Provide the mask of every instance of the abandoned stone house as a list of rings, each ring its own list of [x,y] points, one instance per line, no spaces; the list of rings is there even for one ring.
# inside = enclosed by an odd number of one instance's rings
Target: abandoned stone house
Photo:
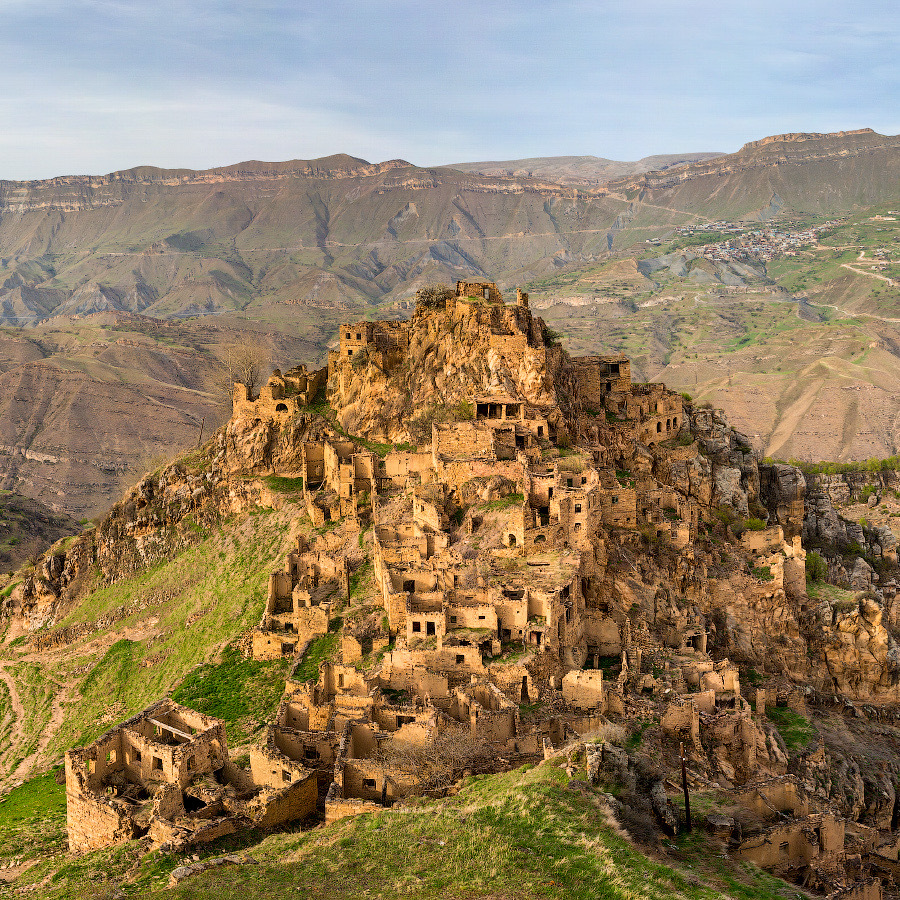
[[[297,766],[275,768],[259,765],[249,774],[230,760],[223,722],[164,699],[104,734],[88,747],[67,751],[65,761],[68,836],[71,851],[82,852],[148,834],[156,846],[183,846],[215,839],[253,825],[270,826],[308,816],[316,810],[315,771]]]
[[[313,403],[316,397],[326,384],[328,372],[327,368],[310,373],[302,364],[282,374],[277,368],[265,385],[261,388],[258,396],[253,396],[248,386],[242,383],[235,383],[232,391],[233,415],[259,415],[272,417],[285,422],[294,416],[302,409]]]

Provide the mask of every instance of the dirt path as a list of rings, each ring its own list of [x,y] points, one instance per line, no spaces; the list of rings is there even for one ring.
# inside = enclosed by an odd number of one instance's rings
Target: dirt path
[[[25,780],[36,767],[40,767],[45,761],[43,757],[47,750],[51,741],[63,723],[65,717],[63,706],[69,699],[69,694],[72,684],[62,684],[56,683],[58,690],[53,699],[50,718],[42,731],[38,744],[33,753],[23,759],[10,776],[11,781]]]
[[[15,721],[13,725],[11,743],[16,743],[16,737],[21,737],[22,723],[24,717],[24,709],[13,677],[6,671],[5,664],[0,663],[0,677],[5,683],[9,692],[10,698],[11,710]]]
[[[11,721],[9,744],[3,756],[4,758],[14,754],[16,749],[24,741],[23,728],[25,713],[14,678],[6,671],[5,664],[0,663],[0,677],[6,685],[10,699],[10,708],[4,716],[3,723],[4,728]],[[1,775],[0,781],[5,780]]]
[[[686,211],[643,201],[637,201],[637,206],[664,210],[691,217],[696,220],[704,220],[704,217]]]
[[[873,272],[860,269],[846,263],[844,263],[840,266],[856,273],[881,280],[886,282],[890,285],[893,285],[893,280],[890,278]]]

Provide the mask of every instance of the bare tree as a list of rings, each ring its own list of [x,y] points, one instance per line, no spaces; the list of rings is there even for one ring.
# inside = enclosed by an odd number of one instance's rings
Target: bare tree
[[[440,795],[466,772],[476,773],[493,769],[497,763],[497,747],[485,742],[472,740],[469,727],[456,723],[445,726],[437,733],[432,743],[421,745],[410,744],[393,739],[383,744],[375,754],[375,758],[387,770],[394,769],[417,780],[420,792],[429,795]]]
[[[425,285],[417,291],[415,297],[417,304],[427,308],[443,308],[448,300],[452,299],[456,295],[450,286],[440,283],[430,283]]]
[[[234,383],[240,383],[246,386],[251,397],[256,397],[271,364],[270,355],[267,349],[257,343],[249,342],[241,345],[231,345],[226,348],[222,358],[224,372],[222,380],[223,387],[230,398]]]

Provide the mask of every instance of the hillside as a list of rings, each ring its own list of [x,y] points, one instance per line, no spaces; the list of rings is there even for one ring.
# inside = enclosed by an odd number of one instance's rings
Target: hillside
[[[537,896],[836,897],[876,900],[892,889],[900,769],[897,556],[900,509],[896,460],[865,472],[822,475],[761,461],[722,415],[657,385],[633,384],[625,356],[572,358],[533,312],[526,292],[507,304],[493,283],[421,291],[411,321],[354,322],[330,355],[324,396],[299,369],[275,373],[256,395],[238,385],[232,417],[202,447],[147,473],[91,528],[24,567],[3,591],[2,682],[0,856],[9,890],[57,898],[93,895],[310,895]],[[694,832],[687,830],[679,754],[685,754]],[[58,779],[66,781],[66,834]]]
[[[730,231],[694,230],[640,250],[630,259],[580,269],[529,284],[534,303],[576,353],[595,348],[628,353],[640,379],[663,380],[703,401],[722,407],[762,454],[777,458],[856,460],[894,455],[900,445],[897,390],[900,311],[899,227],[893,204],[883,204],[831,222],[818,218],[799,219],[777,226],[786,237],[766,239],[757,224],[730,224]],[[776,243],[793,241],[791,234],[806,235],[785,249],[771,250]],[[816,237],[807,230],[812,226],[824,228]]]
[[[1,491],[0,496],[0,572],[13,573],[29,558],[39,556],[51,545],[61,539],[81,532],[81,526],[71,517],[54,512],[39,502],[10,491]]]

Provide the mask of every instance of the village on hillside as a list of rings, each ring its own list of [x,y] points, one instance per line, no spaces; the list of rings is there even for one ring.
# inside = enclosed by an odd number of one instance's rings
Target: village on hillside
[[[247,645],[254,658],[293,660],[282,701],[244,766],[231,758],[222,723],[164,698],[88,745],[65,754],[70,849],[79,853],[141,836],[153,846],[182,849],[254,826],[338,819],[395,806],[411,796],[445,794],[464,773],[501,770],[568,752],[570,775],[597,784],[610,777],[634,778],[634,760],[610,737],[639,721],[660,723],[659,767],[642,794],[662,829],[672,835],[683,826],[682,785],[671,777],[684,753],[693,789],[713,784],[729,794],[732,811],[708,820],[736,857],[846,900],[876,900],[898,866],[898,841],[889,828],[867,828],[840,815],[794,772],[766,717],[767,705],[800,710],[823,699],[780,678],[746,685],[736,665],[708,644],[725,627],[711,611],[727,594],[732,612],[761,634],[776,621],[789,658],[794,627],[781,611],[805,586],[802,495],[793,492],[791,467],[772,468],[763,479],[750,446],[714,410],[695,408],[663,384],[633,384],[629,360],[620,354],[569,358],[531,311],[524,291],[509,305],[493,282],[461,281],[452,289],[422,294],[410,321],[343,324],[326,370],[276,371],[257,394],[236,383],[231,427],[288,429],[292,423],[321,416],[312,408],[324,390],[337,416],[325,437],[301,441],[296,471],[278,473],[302,479],[305,511],[313,530],[271,575],[264,614]],[[451,418],[434,418],[427,443],[376,450],[337,426],[358,405],[364,382],[384,383],[412,369],[450,333],[463,335],[480,353],[435,367],[449,397],[471,366],[486,361],[485,380],[457,402]],[[295,677],[309,651],[336,634],[336,651],[310,680]],[[350,587],[371,566],[375,594],[361,602]],[[804,763],[812,771],[826,760],[819,750]],[[714,546],[724,540],[734,547],[730,557]]]

